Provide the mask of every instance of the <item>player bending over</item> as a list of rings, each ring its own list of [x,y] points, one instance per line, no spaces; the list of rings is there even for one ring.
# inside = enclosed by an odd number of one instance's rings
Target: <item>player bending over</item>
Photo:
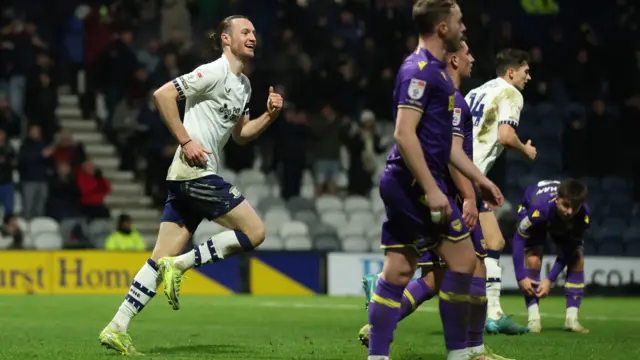
[[[584,292],[584,251],[583,247],[584,233],[589,227],[589,211],[585,203],[588,188],[578,180],[568,179],[561,181],[541,181],[527,188],[518,211],[519,226],[513,240],[513,259],[516,276],[519,286],[525,295],[525,299],[528,310],[528,325],[532,332],[540,332],[542,328],[538,300],[548,295],[552,283],[564,269],[568,268],[565,286],[566,306],[565,330],[587,334],[589,331],[578,322],[578,312]],[[543,249],[548,233],[558,249],[557,258],[546,279],[540,283]]]
[[[505,358],[491,353],[484,347],[483,336],[487,307],[485,281],[486,270],[482,261],[486,255],[481,227],[477,224],[478,214],[478,205],[482,202],[477,198],[472,183],[454,167],[450,165],[449,169],[450,175],[447,186],[451,189],[459,189],[457,199],[457,205],[461,211],[466,225],[472,230],[471,237],[478,258],[472,280],[470,294],[472,300],[467,339],[467,346],[471,354],[477,358],[494,359],[500,360]],[[425,251],[418,261],[421,271],[422,277],[409,283],[404,291],[401,303],[401,309],[400,320],[413,313],[422,303],[431,299],[437,294],[445,268],[439,258],[430,251]],[[462,149],[471,161],[473,148],[472,134],[473,126],[469,109],[460,91],[456,90],[455,107],[453,113],[453,146]],[[474,60],[463,37],[462,47],[458,52],[446,54],[447,69],[455,88],[459,89],[461,81],[471,76],[471,70]],[[378,275],[372,274],[366,276],[363,280],[364,288],[367,299],[367,307],[375,290],[375,285],[378,279]],[[367,324],[360,330],[359,337],[363,344],[368,346],[371,327]]]
[[[421,40],[421,46],[403,62],[398,72],[394,94],[396,124],[394,135],[396,142],[389,156],[380,183],[380,193],[384,203],[387,217],[382,226],[382,246],[385,250],[384,266],[368,309],[371,328],[368,352],[370,360],[388,360],[394,333],[401,314],[403,294],[415,272],[421,252],[434,250],[447,261],[448,268],[443,274],[440,289],[440,310],[449,360],[468,359],[470,355],[467,342],[470,311],[470,290],[477,259],[467,228],[446,184],[449,161],[468,178],[477,182],[482,193],[491,204],[498,206],[503,202],[501,191],[478,170],[460,148],[452,146],[452,117],[455,106],[455,86],[446,71],[445,52],[458,52],[464,28],[460,7],[452,0],[419,0],[414,3],[412,15]]]
[[[122,354],[136,354],[127,330],[129,322],[153,298],[161,280],[170,303],[175,310],[179,309],[180,284],[185,270],[212,262],[217,262],[241,252],[251,251],[265,240],[264,224],[236,187],[216,175],[219,169],[221,151],[231,135],[236,142],[243,144],[258,137],[278,115],[283,105],[283,99],[271,89],[267,102],[267,111],[256,119],[250,121],[247,107],[251,93],[250,81],[242,73],[245,63],[253,57],[256,44],[254,25],[245,16],[229,16],[219,24],[214,35],[215,44],[222,49],[222,56],[214,62],[200,66],[190,73],[177,78],[158,89],[154,95],[157,106],[167,126],[180,144],[167,174],[168,195],[162,217],[157,241],[151,257],[135,276],[129,292],[112,321],[104,329],[98,338],[103,345]],[[216,222],[229,230],[216,235],[187,253],[176,257],[187,244],[202,219]],[[187,100],[183,126],[180,118],[176,100]]]
[[[516,133],[519,122],[520,112],[523,106],[523,98],[521,92],[530,79],[527,53],[521,50],[507,49],[498,53],[496,57],[496,70],[498,77],[469,92],[465,99],[468,103],[473,120],[473,150],[474,162],[486,176],[505,146],[521,152],[531,160],[535,159],[536,151],[529,140],[525,145],[520,141]],[[487,256],[486,260],[488,311],[485,330],[491,334],[503,333],[508,334],[522,334],[528,332],[528,327],[517,324],[503,313],[500,303],[501,281],[501,269],[499,265],[499,258],[504,246],[504,240],[495,215],[484,207],[480,209],[479,220],[485,236],[487,248]]]

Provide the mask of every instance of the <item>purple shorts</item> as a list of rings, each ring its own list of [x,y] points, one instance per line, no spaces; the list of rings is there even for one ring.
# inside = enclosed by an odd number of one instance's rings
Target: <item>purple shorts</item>
[[[485,241],[482,229],[479,222],[478,222],[475,227],[471,232],[471,237],[477,257],[482,261],[487,255],[486,243]],[[423,266],[445,266],[444,260],[432,252],[428,251],[423,253],[419,260],[418,265]],[[456,197],[456,204],[461,212],[463,203],[459,197]],[[479,210],[481,206],[485,206],[478,196],[477,201]],[[437,262],[433,263],[435,259]]]
[[[434,249],[443,241],[458,241],[468,237],[469,231],[464,222],[460,211],[453,198],[448,197],[453,210],[449,223],[441,224],[432,222],[429,208],[424,205],[424,195],[419,188],[411,186],[411,182],[385,172],[382,176],[380,183],[380,194],[385,206],[386,218],[382,226],[382,248],[390,248],[413,247],[419,255]]]
[[[198,226],[203,219],[212,220],[224,215],[240,204],[244,199],[243,195],[232,185],[217,175],[210,175],[198,179],[183,181],[167,181],[168,189],[168,194],[161,220],[163,222],[171,222],[179,224],[184,224],[191,233],[195,232]]]

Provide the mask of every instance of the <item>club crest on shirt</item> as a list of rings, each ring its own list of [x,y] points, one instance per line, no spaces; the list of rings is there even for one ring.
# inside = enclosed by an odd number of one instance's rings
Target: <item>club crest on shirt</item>
[[[460,108],[454,108],[453,115],[453,126],[459,126],[461,121],[461,114],[462,112]]]
[[[408,96],[412,99],[416,100],[421,98],[424,94],[424,93],[426,86],[426,81],[414,78],[412,78],[409,85],[408,90]]]
[[[201,76],[197,76],[199,75],[195,72],[193,72],[186,75],[185,74],[185,79],[190,82],[194,82],[195,81],[200,77],[203,77]]]

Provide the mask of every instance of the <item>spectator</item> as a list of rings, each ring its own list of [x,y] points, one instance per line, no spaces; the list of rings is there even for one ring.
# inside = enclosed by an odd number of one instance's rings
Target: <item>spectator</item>
[[[156,69],[160,61],[160,54],[159,54],[161,43],[157,38],[152,38],[147,42],[147,46],[137,52],[137,56],[138,62],[144,66],[149,74],[152,74]]]
[[[4,215],[3,224],[0,230],[0,249],[24,249],[24,235],[18,224],[18,220],[16,215],[11,213],[7,213]]]
[[[120,166],[120,170],[135,170],[136,166],[136,152],[138,141],[138,117],[140,109],[138,103],[131,98],[125,98],[116,107],[112,123],[113,139],[121,155]]]
[[[340,170],[340,147],[336,146],[340,141],[340,133],[341,125],[338,118],[338,115],[331,104],[325,104],[322,108],[319,115],[311,119],[311,135],[314,140],[312,154],[313,169],[316,182],[316,195],[329,194],[335,194],[337,190],[336,183]]]
[[[349,151],[348,188],[349,194],[355,195],[368,196],[373,185],[372,179],[376,169],[376,156],[383,151],[380,145],[380,138],[377,133],[375,126],[375,114],[370,110],[365,110],[361,112],[360,120],[360,124],[352,123],[351,126],[345,129],[344,143]]]
[[[7,133],[0,127],[0,201],[4,209],[4,214],[10,214],[14,212],[14,200],[15,186],[13,182],[13,171],[15,167],[16,154],[14,150],[7,141]]]
[[[278,168],[280,177],[281,197],[287,199],[301,195],[300,194],[303,172],[306,165],[307,155],[306,149],[309,138],[309,125],[306,112],[301,111],[297,111],[293,104],[288,104],[284,111],[283,118],[277,126],[278,136],[282,140],[275,144],[277,153],[276,157],[279,163]]]
[[[13,137],[19,134],[21,129],[20,119],[18,115],[11,109],[8,101],[4,98],[0,97],[0,129],[4,130],[9,137]]]
[[[104,201],[105,197],[110,193],[111,187],[109,182],[103,175],[101,170],[96,168],[95,164],[90,160],[85,160],[82,164],[76,175],[77,179],[77,183],[80,190],[80,205],[82,213],[90,220],[98,218],[110,218],[110,210],[105,206]]]
[[[50,178],[49,185],[49,196],[47,200],[46,215],[59,221],[71,218],[77,218],[81,216],[79,208],[80,194],[75,175],[69,162],[62,161],[57,163],[55,175]]]
[[[599,99],[593,102],[592,106],[592,110],[588,117],[587,126],[589,149],[590,170],[592,174],[599,176],[611,175],[619,172],[621,168],[618,162],[621,146],[621,130],[617,121],[613,119],[610,113],[606,111],[606,106],[603,100]]]
[[[68,130],[63,130],[59,133],[59,137],[53,155],[54,162],[57,164],[62,163],[69,163],[74,168],[80,165],[85,160],[86,156],[83,143],[74,141],[72,133]]]
[[[141,251],[145,250],[145,244],[144,240],[138,231],[133,226],[131,217],[126,214],[121,214],[119,217],[116,230],[107,238],[105,245],[105,250],[112,251]]]
[[[32,123],[39,125],[42,131],[43,140],[47,143],[51,142],[54,136],[59,130],[58,120],[55,114],[55,110],[57,106],[57,93],[51,82],[52,82],[51,76],[45,73],[40,73],[37,78],[36,83],[32,85],[29,91],[30,95],[27,100],[27,106],[26,113]]]
[[[48,177],[51,165],[50,161],[54,151],[54,147],[46,145],[42,140],[41,129],[39,125],[31,124],[28,129],[28,135],[20,149],[18,159],[18,165],[22,187],[23,202],[24,206],[23,216],[28,219],[39,216],[43,216],[45,212],[46,201],[48,194]]]

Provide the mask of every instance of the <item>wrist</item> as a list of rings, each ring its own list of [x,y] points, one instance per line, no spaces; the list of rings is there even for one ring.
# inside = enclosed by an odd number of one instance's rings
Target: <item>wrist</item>
[[[188,139],[185,141],[181,141],[180,144],[181,147],[185,147],[184,146],[192,141],[192,139]]]

